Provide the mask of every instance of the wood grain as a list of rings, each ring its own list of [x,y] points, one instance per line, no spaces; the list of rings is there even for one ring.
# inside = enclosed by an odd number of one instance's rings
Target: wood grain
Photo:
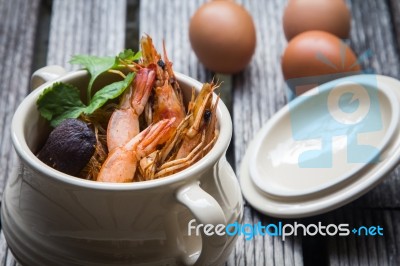
[[[233,77],[234,103],[233,119],[235,126],[235,148],[236,162],[240,161],[247,142],[264,121],[285,103],[283,88],[283,80],[280,76],[279,60],[283,45],[285,41],[283,35],[277,27],[280,17],[280,13],[284,5],[284,1],[240,1],[253,15],[256,24],[258,39],[256,55],[248,69],[241,75]],[[174,63],[175,70],[190,76],[203,82],[211,80],[213,74],[202,66],[191,49],[188,37],[188,30],[190,18],[198,7],[206,1],[190,1],[178,0],[170,1],[142,1],[140,7],[140,32],[149,34],[153,39],[157,47],[161,47],[161,41],[165,40],[169,57]],[[302,265],[301,246],[301,237],[284,243],[278,239],[268,236],[255,238],[247,241],[242,235],[238,240],[236,248],[227,261],[227,265]],[[264,216],[252,210],[250,206],[245,206],[245,223],[253,224],[263,220]],[[158,16],[159,9],[163,11],[166,16]],[[245,132],[244,139],[241,132]],[[270,46],[272,49],[263,49]]]
[[[105,1],[99,0],[71,0],[67,1],[55,0],[53,1],[47,60],[48,65],[56,64],[64,67],[68,70],[77,69],[79,66],[71,66],[68,62],[73,54],[88,54],[101,56],[106,55],[114,55],[124,49],[125,39],[126,0]],[[38,17],[37,11],[40,1],[36,0],[31,1],[19,0],[8,1],[0,0],[0,24],[5,33],[6,38],[0,38],[0,58],[7,63],[0,65],[0,80],[2,85],[0,101],[0,128],[5,132],[1,132],[0,153],[0,182],[3,183],[15,157],[13,152],[10,156],[11,148],[9,130],[11,115],[16,106],[28,92],[28,86],[33,48],[35,27]],[[0,265],[18,265],[7,246],[4,237],[0,237]],[[17,91],[12,94],[6,94],[9,87]],[[18,10],[18,12],[10,12],[10,10]],[[5,53],[11,49],[12,53]]]
[[[378,186],[348,206],[319,217],[322,220],[329,216],[328,221],[335,224],[348,223],[355,226],[366,225],[364,226],[381,225],[384,229],[384,236],[378,237],[337,237],[327,238],[329,265],[400,265],[400,251],[398,247],[399,235],[400,198],[397,191],[400,186],[400,171],[398,166],[394,171],[388,174],[386,179]],[[373,73],[387,75],[399,79],[400,75],[399,48],[400,34],[400,1],[371,1],[353,0],[348,2],[352,12],[352,28],[350,40],[350,44],[357,54],[360,55],[367,51],[371,51],[372,56],[362,62],[363,67]]]
[[[249,142],[265,122],[286,103],[285,85],[280,68],[280,57],[286,44],[281,25],[282,12],[287,1],[275,0],[263,1],[239,0],[253,16],[257,32],[257,50],[249,66],[240,74],[228,78],[231,82],[227,89],[232,93],[232,116],[234,123],[235,166],[237,174],[244,153]],[[320,221],[328,223],[347,223],[353,226],[381,225],[384,229],[384,237],[329,237],[320,242],[328,252],[327,262],[331,265],[400,265],[400,198],[397,191],[400,186],[400,168],[396,168],[383,183],[353,203],[338,210],[306,220],[299,220],[305,223]],[[127,0],[106,1],[98,0],[53,0],[47,58],[47,64],[59,64],[69,70],[79,68],[67,64],[73,54],[113,55],[130,43],[125,37]],[[40,0],[0,0],[0,59],[4,62],[0,66],[0,185],[4,182],[16,161],[16,156],[11,146],[10,133],[11,114],[28,91],[29,77],[31,70]],[[373,0],[347,0],[352,12],[352,29],[349,43],[358,55],[370,50],[372,55],[362,61],[363,68],[375,73],[400,78],[400,2],[396,0],[377,1]],[[198,7],[207,0],[182,0],[153,0],[140,2],[140,32],[151,34],[159,50],[164,39],[169,56],[173,60],[175,70],[202,81],[210,81],[215,74],[204,68],[191,50],[187,32],[190,18]],[[257,236],[249,241],[240,235],[235,249],[225,265],[303,265],[303,244],[307,242],[300,237],[290,238],[283,242],[279,237]],[[264,224],[277,222],[277,220],[260,214],[245,203],[244,223],[256,224],[260,222]],[[0,265],[18,265],[7,246],[3,234],[0,234]]]
[[[388,210],[364,209],[348,207],[349,208],[343,208],[332,213],[328,217],[327,222],[336,224],[345,223],[349,224],[351,230],[360,226],[382,226],[384,236],[375,236],[355,235],[352,233],[348,236],[337,236],[327,238],[328,246],[330,253],[329,260],[329,264],[333,266],[340,265],[400,265],[399,249],[398,245],[400,226],[400,210]]]
[[[19,104],[27,94],[29,85],[33,54],[34,44],[34,38],[38,16],[37,16],[40,0],[34,0],[30,1],[18,0],[9,1],[5,0],[0,0],[0,62],[1,60],[0,69],[0,185],[0,197],[2,196],[3,186],[12,168],[17,162],[17,157],[11,143],[10,128],[13,114]]]
[[[392,24],[391,24],[396,38],[397,44],[397,56],[399,59],[400,49],[400,15],[399,17],[400,11],[400,1],[394,0],[388,0],[389,8],[389,9],[391,13]]]
[[[207,0],[193,0],[191,1],[177,0],[170,1],[156,0],[150,1],[142,1],[140,5],[140,36],[147,34],[151,36],[158,51],[162,51],[162,42],[165,41],[167,53],[173,64],[174,70],[194,78],[202,82],[210,81],[214,74],[205,69],[199,62],[191,48],[188,35],[189,25],[190,19],[198,7]]]
[[[29,85],[32,63],[34,47],[34,39],[38,17],[40,0],[24,1],[26,0],[16,0],[10,1],[4,0],[0,0],[0,30],[1,34],[0,43],[0,81],[0,185],[0,198],[2,195],[4,185],[12,168],[16,166],[17,162],[17,157],[11,143],[10,129],[12,116],[18,105],[27,94],[29,90]],[[1,232],[0,239],[0,265],[16,265],[15,259],[8,248],[3,235]]]
[[[256,29],[257,39],[257,45],[255,53],[249,66],[240,74],[233,76],[233,110],[234,134],[234,144],[236,171],[238,175],[242,158],[250,141],[265,122],[277,111],[285,105],[286,101],[285,85],[280,66],[280,58],[287,43],[283,33],[281,20],[286,1],[275,0],[271,1],[258,1],[244,0],[239,2],[252,14]],[[264,236],[249,240],[239,239],[234,255],[237,265],[303,265],[302,250],[302,240],[301,236],[283,241],[278,237]],[[261,220],[265,225],[273,220],[253,210],[250,206],[245,206],[245,223],[255,224]]]
[[[280,68],[280,57],[285,46],[281,23],[283,1],[267,1],[267,3],[253,2],[243,3],[252,13],[256,23],[258,39],[256,53],[249,67],[240,75],[234,77],[233,115],[234,119],[235,149],[236,165],[240,166],[241,160],[249,142],[260,127],[278,110],[285,104],[285,86]],[[371,72],[400,78],[399,63],[396,37],[391,30],[390,10],[386,1],[374,1],[354,0],[349,2],[353,15],[351,36],[348,42],[359,56],[368,51],[372,51],[372,57],[368,57],[362,62],[363,68]],[[392,258],[398,255],[398,251],[392,248],[384,249],[383,247],[393,236],[390,234],[377,240],[371,239],[365,242],[369,245],[355,249],[360,241],[355,244],[355,240],[351,238],[335,239],[340,242],[337,246],[329,242],[328,257],[330,264],[335,265],[356,265],[357,253],[361,254],[359,266],[366,262],[372,265],[384,265],[388,262],[387,257]],[[360,210],[371,207],[380,208],[398,208],[400,201],[397,191],[399,185],[400,175],[398,168],[387,176],[389,177],[383,183],[354,203]],[[370,213],[358,212],[354,214],[353,219],[357,220],[364,219],[368,216],[380,215],[379,211],[375,213],[372,209]],[[274,254],[280,254],[280,248],[273,244]],[[241,247],[245,254],[249,254],[249,250],[243,243]],[[257,265],[264,265],[269,262],[261,259]],[[376,252],[367,252],[368,248],[373,248]],[[274,239],[269,245],[280,240]],[[251,4],[257,5],[257,8],[252,8]],[[321,216],[322,220],[327,216]]]
[[[399,8],[395,9],[391,9],[387,1],[361,0],[348,1],[352,14],[352,20],[350,41],[350,45],[359,56],[370,50],[372,56],[367,57],[362,62],[363,68],[373,73],[390,76],[399,79],[400,77],[400,63],[398,53],[398,46],[396,42],[399,36],[392,30],[392,25],[399,25],[398,17],[400,13],[390,13],[393,12],[400,12]],[[400,207],[400,200],[397,189],[400,185],[400,169],[396,168],[393,172],[389,173],[384,181],[374,189],[353,203],[355,206],[362,207],[393,208]],[[391,1],[396,3],[397,7],[399,6],[398,1]],[[392,17],[396,18],[396,21],[392,21]]]
[[[60,0],[54,0],[52,13],[47,60],[48,65],[58,64],[62,66],[68,70],[80,68],[79,66],[73,66],[68,63],[72,56],[78,54],[86,54],[100,56],[113,56],[120,52],[125,46],[126,0],[103,1],[101,0],[70,0],[66,1]]]

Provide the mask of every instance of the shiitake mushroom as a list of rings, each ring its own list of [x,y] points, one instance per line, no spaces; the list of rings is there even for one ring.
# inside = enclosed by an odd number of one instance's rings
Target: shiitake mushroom
[[[55,169],[70,175],[77,176],[82,169],[86,166],[95,151],[96,137],[92,129],[84,122],[78,119],[66,119],[51,132],[45,144],[36,156],[45,163]]]

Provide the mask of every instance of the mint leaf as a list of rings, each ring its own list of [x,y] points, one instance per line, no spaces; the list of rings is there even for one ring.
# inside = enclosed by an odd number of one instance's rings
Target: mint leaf
[[[97,77],[101,74],[116,66],[117,65],[117,61],[115,57],[101,57],[85,55],[75,55],[70,61],[71,64],[76,64],[84,66],[89,72],[91,76],[87,91],[87,97],[90,103],[92,86]]]
[[[55,127],[65,119],[68,118],[77,118],[84,110],[86,106],[85,106],[80,99],[80,91],[75,87],[71,85],[63,83],[55,83],[54,85],[44,90],[42,94],[39,97],[37,101],[38,110],[45,119],[49,120],[52,126]]]
[[[125,79],[121,81],[115,82],[106,86],[97,92],[96,92],[87,108],[85,108],[85,114],[90,114],[94,112],[96,110],[104,105],[108,100],[117,98],[119,96],[128,88],[136,74],[132,72],[127,75]]]
[[[125,49],[123,52],[119,53],[118,57],[120,60],[130,62],[135,61],[141,58],[141,52],[139,51],[136,53],[134,53],[132,49]]]

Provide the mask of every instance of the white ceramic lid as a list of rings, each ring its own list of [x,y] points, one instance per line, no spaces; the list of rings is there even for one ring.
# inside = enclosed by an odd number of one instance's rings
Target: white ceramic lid
[[[298,97],[275,114],[262,128],[251,143],[242,162],[240,181],[244,195],[248,202],[261,212],[278,217],[303,217],[323,212],[341,206],[366,192],[383,179],[386,173],[397,164],[399,155],[393,155],[399,152],[399,124],[400,82],[391,78],[375,75],[358,75],[335,80],[322,85]]]

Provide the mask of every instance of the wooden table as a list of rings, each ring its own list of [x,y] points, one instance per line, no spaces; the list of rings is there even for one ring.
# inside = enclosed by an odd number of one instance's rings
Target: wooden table
[[[149,1],[127,0],[108,1],[104,0],[0,0],[0,195],[11,168],[18,163],[10,138],[10,124],[13,112],[29,91],[29,77],[33,71],[45,65],[58,64],[69,70],[74,69],[67,63],[70,56],[79,53],[97,55],[114,55],[125,47],[137,49],[138,37],[144,33],[150,34],[158,45],[165,38],[170,58],[174,61],[175,70],[202,81],[209,81],[214,75],[199,63],[191,49],[187,34],[189,18],[205,0],[153,0]],[[317,223],[337,223],[344,222],[357,225],[381,225],[385,229],[383,237],[292,237],[283,242],[280,238],[268,236],[262,237],[258,236],[248,242],[240,236],[235,250],[227,260],[228,265],[400,265],[400,178],[399,167],[387,177],[382,184],[352,203],[335,211],[307,219],[287,220],[283,222]],[[229,78],[226,87],[229,93],[224,98],[230,108],[234,124],[234,137],[227,157],[237,172],[247,145],[257,131],[270,117],[286,103],[283,80],[280,68],[280,58],[286,43],[280,23],[286,0],[240,0],[253,16],[257,32],[257,49],[252,61],[245,71]],[[348,0],[352,13],[352,29],[349,43],[358,55],[370,49],[373,55],[363,62],[363,67],[371,69],[376,73],[400,78],[400,0]],[[244,213],[244,223],[268,223],[278,221],[259,213],[246,203]],[[0,238],[0,251],[1,265],[16,265],[15,261],[7,246],[3,234]]]

